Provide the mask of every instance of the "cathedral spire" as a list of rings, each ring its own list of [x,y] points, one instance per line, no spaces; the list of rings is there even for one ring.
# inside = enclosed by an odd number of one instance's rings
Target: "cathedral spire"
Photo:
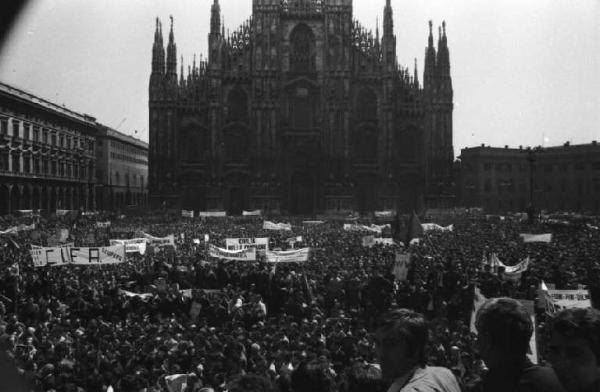
[[[383,52],[383,59],[384,63],[387,67],[387,71],[392,71],[396,63],[396,38],[393,32],[393,11],[391,5],[391,0],[386,0],[386,5],[384,9],[383,28],[382,48]]]
[[[445,21],[443,21],[442,26],[440,30],[440,41],[438,49],[437,59],[436,63],[437,67],[437,73],[439,84],[440,89],[447,92],[451,92],[452,88],[450,73],[450,65],[449,52],[447,44],[446,27]]]
[[[434,84],[434,80],[436,72],[436,51],[433,42],[433,24],[431,20],[429,22],[429,30],[428,45],[426,49],[424,67],[424,84],[423,86],[425,90],[429,91],[433,90]]]
[[[159,19],[157,16],[156,23],[155,34],[152,53],[152,74],[164,74],[165,60],[164,48],[163,44],[161,24]]]
[[[169,40],[167,48],[167,76],[168,80],[175,82],[177,81],[177,65],[176,54],[177,56],[176,45],[174,40],[173,25],[173,18],[174,17],[170,16],[170,25]]]
[[[184,69],[183,60],[183,56],[181,56],[180,61],[181,59],[180,66],[180,85],[184,86]]]
[[[413,76],[414,80],[414,84],[416,88],[419,88],[418,70],[417,65],[417,58],[415,58],[414,61],[414,72]]]
[[[210,31],[211,35],[218,35],[220,30],[220,23],[221,19],[220,14],[220,6],[218,0],[214,0],[214,2],[212,6],[211,7],[211,27]]]

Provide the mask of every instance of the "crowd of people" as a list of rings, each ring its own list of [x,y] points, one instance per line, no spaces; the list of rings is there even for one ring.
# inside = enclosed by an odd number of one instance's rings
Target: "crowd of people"
[[[37,228],[0,236],[0,348],[21,379],[34,391],[293,391],[430,391],[553,390],[585,391],[600,387],[600,316],[592,311],[567,311],[553,317],[544,307],[536,307],[536,325],[508,298],[538,300],[541,281],[554,284],[557,289],[588,288],[594,295],[600,283],[600,234],[597,217],[572,217],[528,223],[511,216],[504,217],[459,213],[435,217],[436,223],[453,225],[453,231],[430,231],[409,246],[377,244],[365,247],[361,238],[369,233],[343,230],[343,219],[307,222],[301,217],[276,218],[291,224],[291,230],[264,230],[261,217],[185,218],[161,212],[126,216],[109,213],[63,217],[0,217],[0,229],[34,222]],[[146,233],[159,237],[175,234],[175,247],[148,247],[145,254],[128,253],[126,263],[97,266],[74,265],[33,267],[30,245],[45,245],[61,229],[69,229],[67,241],[77,246],[108,246],[109,239],[130,239]],[[269,249],[311,248],[308,261],[295,263],[269,263],[265,261],[230,261],[209,257],[208,243],[224,248],[225,238],[252,238],[269,237]],[[538,336],[538,363],[554,365],[560,384],[552,370],[524,371],[520,342],[526,334]],[[492,253],[509,266],[529,256],[529,268],[517,279],[507,279],[484,263]],[[578,357],[567,343],[575,337],[591,350],[588,372],[575,372],[566,357]],[[478,337],[471,325],[475,287],[487,298],[506,298],[488,301],[477,319]],[[505,385],[519,385],[519,377],[536,373],[550,388],[511,389]],[[400,280],[392,273],[397,253],[411,253],[407,278]],[[551,243],[524,243],[518,236],[522,233],[552,233]],[[437,389],[410,389],[413,383],[444,386]],[[493,354],[498,342],[503,342],[502,349],[518,356]],[[505,322],[501,331],[497,326],[497,312]],[[398,341],[412,342],[394,351]],[[98,228],[96,223],[108,221],[111,226]],[[393,362],[397,357],[410,357],[410,361]],[[372,223],[372,217],[358,222]],[[515,359],[515,366],[503,366]],[[388,228],[381,235],[391,236]]]

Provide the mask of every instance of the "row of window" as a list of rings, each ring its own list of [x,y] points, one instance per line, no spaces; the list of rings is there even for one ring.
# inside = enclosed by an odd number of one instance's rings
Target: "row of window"
[[[134,186],[134,187],[139,186],[142,188],[144,187],[144,175],[138,175],[134,173],[131,177],[134,182],[130,183],[130,173],[126,173],[123,177],[124,181],[123,185],[121,179],[121,173],[118,171],[114,171],[114,180],[113,184],[116,185]],[[103,172],[99,171],[99,176],[101,176]]]
[[[87,140],[83,137],[74,136],[69,134],[66,135],[58,131],[46,128],[41,128],[37,125],[33,125],[14,118],[10,121],[11,126],[9,130],[9,121],[8,117],[2,116],[0,119],[0,135],[10,135],[19,137],[23,139],[59,147],[68,149],[79,148],[84,148],[91,152],[93,149],[93,141]]]
[[[121,154],[113,152],[111,152],[111,158],[134,163],[143,164],[147,164],[147,159],[143,159],[135,158],[129,155],[125,154]]]
[[[571,166],[575,170],[585,170],[587,165],[582,162],[577,162],[573,164],[561,163],[563,164],[552,164],[536,165],[534,166],[536,171],[542,170],[545,172],[550,173],[556,171],[563,172],[567,172]],[[524,163],[519,164],[505,163],[498,163],[494,164],[490,163],[483,163],[483,171],[491,171],[492,169],[497,172],[512,172],[513,168],[519,172],[523,172],[529,169],[529,165]],[[600,161],[590,163],[592,170],[600,170]],[[466,164],[466,169],[471,171],[472,167],[468,164]]]
[[[18,155],[14,155],[10,159],[8,153],[2,153],[0,156],[0,170],[6,171],[10,171],[14,173],[23,173],[49,175],[70,178],[75,178],[86,179],[88,175],[87,167],[58,161],[38,158],[23,157],[22,163]]]
[[[123,155],[133,156],[133,155],[137,156],[141,156],[145,155],[143,150],[133,146],[113,140],[113,141],[109,142],[111,143],[111,149],[114,150],[119,151],[123,153]]]
[[[569,187],[568,187],[567,183],[562,183],[556,187],[551,183],[547,182],[543,184],[534,184],[534,192],[550,192],[559,191],[563,193],[567,192]],[[496,187],[498,193],[508,192],[511,193],[515,192],[515,183],[508,181],[503,182],[497,182]],[[587,188],[588,192],[600,193],[600,180],[595,180],[593,183],[588,185]],[[485,181],[483,189],[486,193],[492,192],[493,184],[489,181]],[[586,187],[582,182],[578,183],[576,188],[579,195],[583,194]],[[524,183],[520,183],[518,188],[519,192],[527,192],[529,187]],[[472,191],[477,187],[472,184],[466,184],[464,188],[468,191]]]

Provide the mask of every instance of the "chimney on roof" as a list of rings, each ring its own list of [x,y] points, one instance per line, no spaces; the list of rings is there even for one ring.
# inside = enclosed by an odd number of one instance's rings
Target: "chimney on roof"
[[[504,148],[507,149],[508,149],[508,145],[505,145]]]
[[[481,147],[485,147],[485,144],[483,143],[482,142]]]
[[[593,140],[592,143],[593,146],[596,146],[597,145],[597,141],[595,140]]]
[[[570,142],[568,141],[564,143],[565,148],[566,147],[569,147],[570,146]]]
[[[523,148],[523,147],[521,144],[519,147],[519,150],[522,150]]]

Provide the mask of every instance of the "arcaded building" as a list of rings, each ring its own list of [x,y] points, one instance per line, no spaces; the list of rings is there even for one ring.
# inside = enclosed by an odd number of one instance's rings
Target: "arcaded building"
[[[153,205],[198,210],[227,210],[231,215],[254,209],[293,214],[345,211],[369,212],[374,210],[397,209],[407,211],[427,205],[435,206],[451,192],[453,154],[452,137],[453,92],[445,24],[439,27],[436,50],[431,21],[422,79],[415,65],[410,69],[397,63],[392,4],[387,0],[384,8],[382,30],[368,31],[353,15],[352,0],[254,0],[252,15],[234,33],[226,33],[218,0],[214,0],[211,11],[208,54],[186,70],[178,61],[172,19],[165,48],[161,21],[157,20],[149,85],[149,196]]]
[[[561,146],[529,148],[515,148],[482,146],[462,149],[460,159],[460,173],[457,185],[460,205],[466,207],[481,207],[491,213],[500,213],[526,211],[531,201],[536,211],[545,210],[551,212],[580,212],[596,214],[600,213],[600,146],[594,141],[588,144],[572,145],[568,142]]]
[[[22,210],[37,209],[52,211],[56,209],[94,209],[96,181],[94,174],[96,162],[94,152],[96,122],[94,117],[78,113],[6,84],[0,82],[0,215]]]
[[[126,208],[147,206],[148,156],[148,144],[141,140],[98,123],[96,138],[96,152],[97,162],[96,177],[98,185],[97,198],[97,209],[102,210],[122,210]]]

